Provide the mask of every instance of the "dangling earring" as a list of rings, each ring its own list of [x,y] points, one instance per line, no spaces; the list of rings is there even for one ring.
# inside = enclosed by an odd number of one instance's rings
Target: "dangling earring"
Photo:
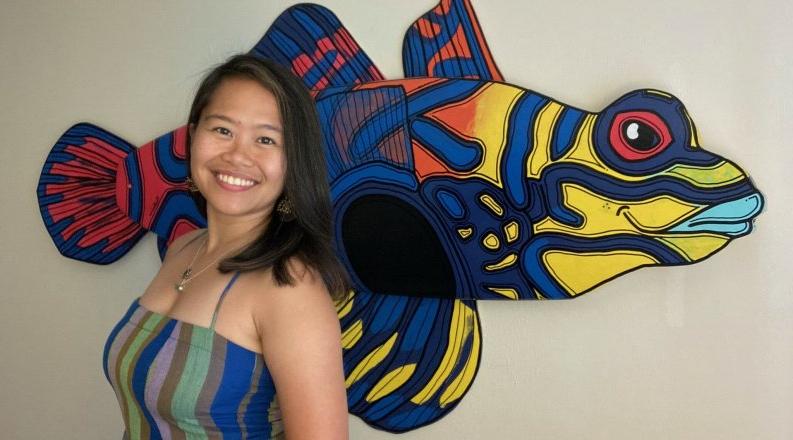
[[[291,202],[287,196],[283,196],[279,202],[277,203],[276,210],[282,218],[283,220],[288,221],[294,219],[293,208]]]
[[[199,192],[199,189],[191,177],[188,176],[185,180],[185,183],[187,187],[188,191],[194,193]]]

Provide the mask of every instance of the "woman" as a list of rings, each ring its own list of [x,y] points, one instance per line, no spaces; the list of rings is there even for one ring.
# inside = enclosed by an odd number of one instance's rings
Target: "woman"
[[[200,86],[189,113],[189,186],[207,219],[207,229],[185,234],[170,246],[159,273],[111,333],[106,350],[106,372],[120,402],[128,438],[184,438],[196,433],[201,438],[255,438],[330,439],[347,438],[347,413],[338,321],[333,303],[346,289],[346,276],[330,245],[330,201],[319,131],[313,101],[299,79],[273,63],[238,54],[208,74]]]

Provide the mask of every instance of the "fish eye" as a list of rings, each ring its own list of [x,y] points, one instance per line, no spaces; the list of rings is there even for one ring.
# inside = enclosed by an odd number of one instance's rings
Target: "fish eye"
[[[622,123],[622,134],[629,145],[635,149],[642,151],[648,151],[654,148],[659,142],[660,138],[652,127],[639,120],[628,120]]]
[[[667,125],[659,116],[654,113],[645,111],[631,111],[617,114],[612,123],[610,138],[612,146],[623,159],[633,161],[647,159],[661,152],[673,141]]]

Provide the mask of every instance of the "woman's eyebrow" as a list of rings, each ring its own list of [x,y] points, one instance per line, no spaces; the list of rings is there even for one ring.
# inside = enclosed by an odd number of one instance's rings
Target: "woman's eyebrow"
[[[263,128],[279,132],[283,131],[282,130],[280,126],[273,125],[268,123],[264,123],[262,124],[258,124],[254,127],[259,128]]]
[[[240,121],[234,119],[224,115],[220,114],[209,114],[203,118],[204,120],[213,119],[218,119],[229,123],[235,125],[240,125]],[[279,132],[283,131],[280,126],[268,123],[256,124],[254,128],[263,128]]]
[[[219,114],[210,114],[206,116],[202,119],[206,120],[213,119],[219,119],[226,122],[236,125],[239,125],[240,123],[239,121],[231,118],[227,116]]]

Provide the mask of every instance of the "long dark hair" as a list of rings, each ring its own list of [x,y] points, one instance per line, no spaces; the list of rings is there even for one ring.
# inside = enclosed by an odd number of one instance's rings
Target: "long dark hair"
[[[274,211],[266,228],[256,239],[236,255],[221,261],[219,268],[220,272],[249,271],[271,268],[277,285],[293,285],[294,278],[288,266],[289,257],[296,257],[304,264],[320,273],[333,299],[340,300],[349,289],[349,281],[345,270],[337,258],[332,245],[331,222],[331,208],[326,166],[322,149],[321,132],[313,99],[301,81],[288,70],[269,60],[259,59],[251,55],[242,54],[233,56],[209,72],[199,86],[191,107],[188,122],[194,125],[198,124],[202,112],[221,83],[228,78],[244,78],[254,80],[274,95],[277,101],[283,125],[284,145],[287,165],[283,193],[276,203],[288,198],[292,214],[287,216]],[[206,216],[206,200],[198,191],[193,196],[202,214]],[[190,164],[190,147],[186,158]]]

